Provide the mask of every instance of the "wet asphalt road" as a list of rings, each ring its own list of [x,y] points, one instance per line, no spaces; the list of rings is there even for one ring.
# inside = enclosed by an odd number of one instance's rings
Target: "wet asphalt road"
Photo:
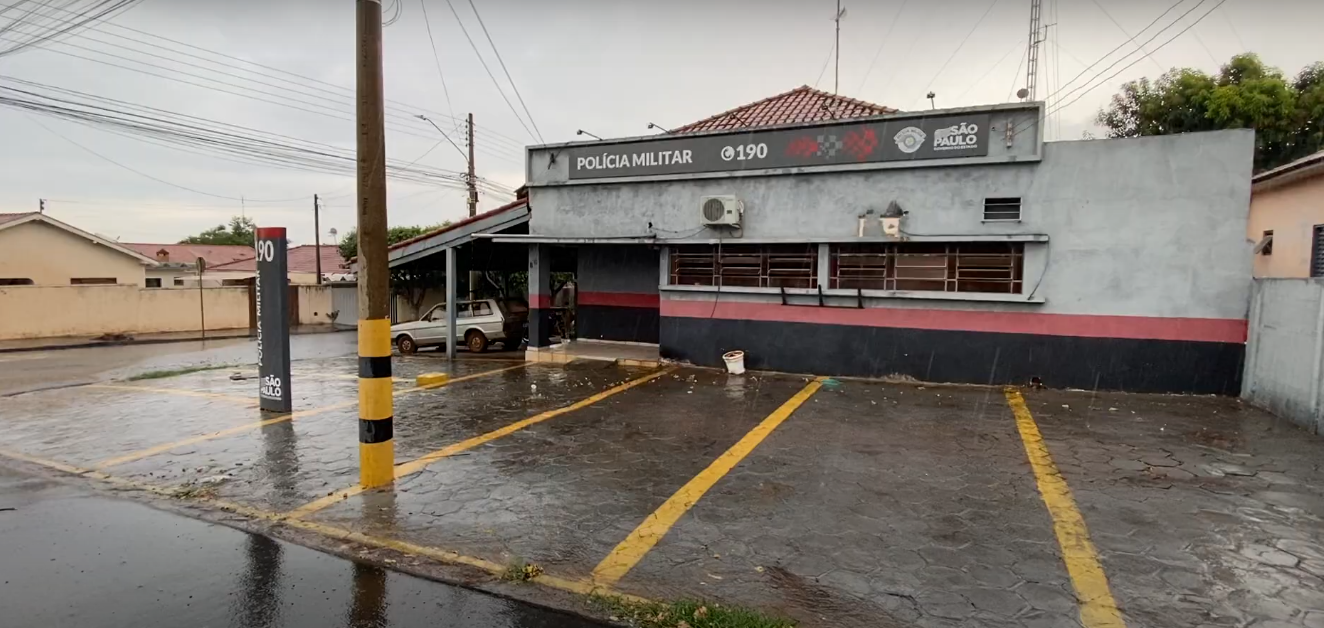
[[[193,628],[451,626],[506,628],[588,628],[600,625],[585,620],[335,557],[294,545],[150,508],[141,504],[88,493],[66,485],[0,469],[0,625],[16,628],[189,626]]]

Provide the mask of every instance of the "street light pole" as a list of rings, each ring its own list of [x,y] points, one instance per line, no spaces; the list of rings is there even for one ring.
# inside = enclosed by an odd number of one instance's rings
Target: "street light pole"
[[[389,280],[387,244],[386,176],[382,46],[382,0],[356,0],[357,68],[357,186],[358,288],[359,318],[358,322],[360,483],[365,489],[393,483],[394,474],[393,415],[389,304]]]

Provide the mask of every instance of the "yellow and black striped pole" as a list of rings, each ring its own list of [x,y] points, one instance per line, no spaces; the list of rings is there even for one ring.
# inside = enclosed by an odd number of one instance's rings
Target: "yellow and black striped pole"
[[[360,482],[366,488],[392,483],[394,466],[391,348],[388,319],[359,320],[358,334],[359,370],[359,416]]]
[[[360,483],[365,489],[390,484],[394,475],[393,414],[389,305],[390,293],[387,242],[385,140],[381,46],[381,0],[357,0],[357,137],[358,195],[357,211],[359,316],[358,320]]]

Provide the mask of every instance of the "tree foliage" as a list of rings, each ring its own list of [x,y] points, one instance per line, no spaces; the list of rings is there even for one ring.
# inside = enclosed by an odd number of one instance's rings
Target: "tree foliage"
[[[1146,78],[1126,83],[1106,107],[1099,111],[1095,122],[1107,128],[1109,137],[1118,138],[1240,128],[1250,128],[1256,131],[1255,170],[1260,172],[1324,149],[1324,62],[1318,62],[1303,69],[1294,80],[1288,81],[1280,70],[1266,65],[1253,52],[1235,56],[1213,76],[1191,68],[1174,69],[1152,81]]]
[[[227,225],[220,225],[184,239],[178,243],[183,244],[232,245],[253,246],[255,242],[255,235],[256,223],[250,218],[239,216],[233,216]]]
[[[387,245],[392,245],[429,232],[452,225],[452,221],[445,221],[439,224],[428,226],[421,225],[389,227],[387,235]],[[357,228],[353,228],[345,234],[338,245],[341,256],[345,259],[351,259],[358,256]]]

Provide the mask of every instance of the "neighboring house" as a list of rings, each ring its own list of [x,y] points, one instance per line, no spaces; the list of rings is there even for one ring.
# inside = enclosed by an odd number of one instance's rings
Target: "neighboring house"
[[[291,285],[312,285],[317,283],[317,263],[319,247],[312,245],[301,245],[287,249],[287,260],[289,281]],[[251,254],[248,258],[211,267],[204,274],[204,281],[217,280],[222,285],[245,285],[256,276],[256,256]],[[341,257],[337,245],[320,245],[321,271],[324,278],[330,276],[344,273],[345,260]]]
[[[1324,277],[1324,150],[1253,177],[1247,237],[1256,242],[1253,271],[1256,277]]]
[[[158,265],[154,259],[117,242],[79,229],[40,212],[13,214],[0,214],[0,286],[29,285],[44,286],[93,285],[145,285],[147,272]]]
[[[255,257],[254,247],[239,245],[161,244],[147,243],[125,243],[124,246],[154,259],[158,265],[147,270],[145,288],[197,287],[196,259],[203,258],[207,268]],[[213,287],[222,285],[218,282],[204,283],[204,287]]]

